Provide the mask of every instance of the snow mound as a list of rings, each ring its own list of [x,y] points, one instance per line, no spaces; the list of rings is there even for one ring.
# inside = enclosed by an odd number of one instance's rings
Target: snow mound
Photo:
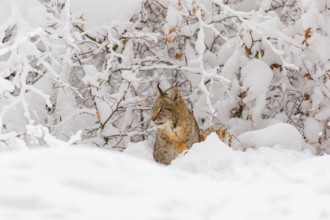
[[[153,156],[153,151],[152,147],[148,145],[147,141],[141,141],[143,142],[133,143],[128,143],[127,147],[126,148],[123,152],[125,154],[140,158],[146,159],[150,161],[154,161]]]
[[[182,154],[171,163],[172,166],[189,171],[195,173],[205,174],[214,172],[219,173],[229,167],[234,163],[235,159],[235,152],[231,149],[225,144],[219,140],[218,136],[214,133],[211,133],[204,142],[197,143],[193,145],[193,146],[189,151],[184,154]]]
[[[306,153],[293,150],[262,147],[244,152],[233,150],[218,140],[216,135],[211,134],[205,142],[194,145],[191,150],[174,161],[172,165],[167,167],[158,165],[154,162],[135,158],[126,154],[135,154],[137,149],[146,148],[146,143],[129,146],[128,152],[120,153],[79,146],[75,147],[39,149],[24,151],[5,152],[0,155],[0,219],[29,219],[40,220],[57,218],[86,220],[119,219],[123,220],[140,219],[171,219],[175,220],[186,219],[194,220],[215,219],[291,219],[330,219],[329,205],[330,199],[330,169],[323,169],[330,166],[330,156],[315,157]],[[193,175],[176,168],[195,172],[199,175]],[[208,174],[207,178],[202,178],[201,174]]]
[[[192,148],[187,152],[181,155],[172,162],[171,166],[177,168],[201,175],[210,177],[213,179],[224,179],[238,173],[248,179],[270,167],[275,167],[279,164],[284,165],[291,165],[299,161],[304,160],[312,155],[310,152],[306,152],[300,151],[301,147],[301,136],[291,130],[291,138],[296,139],[291,141],[280,140],[279,136],[264,138],[258,134],[265,132],[263,128],[253,133],[247,132],[239,136],[242,146],[257,146],[257,148],[249,149],[244,152],[240,150],[234,150],[220,140],[215,133],[210,134],[204,142],[194,144]],[[274,128],[282,128],[284,131],[289,132],[291,127],[290,127],[285,124],[279,124]],[[265,129],[266,133],[274,130],[273,126]]]
[[[249,148],[258,148],[262,146],[270,147],[275,148],[279,148],[290,149],[299,151],[303,150],[304,142],[301,135],[295,127],[289,124],[285,123],[279,123],[262,129],[246,132],[238,136],[238,141],[239,139],[240,144],[239,148],[243,150]]]
[[[47,149],[9,153],[3,153],[0,157],[0,177],[1,181],[0,194],[0,219],[29,219],[40,220],[56,218],[63,219],[78,219],[82,220],[99,219],[145,219],[157,219],[160,215],[166,219],[173,219],[190,213],[190,219],[201,219],[208,206],[216,205],[215,201],[209,199],[214,187],[204,187],[213,184],[181,172],[167,169],[149,162],[137,159],[120,153],[90,149],[80,147],[76,148]],[[201,202],[205,202],[204,206],[200,206]]]

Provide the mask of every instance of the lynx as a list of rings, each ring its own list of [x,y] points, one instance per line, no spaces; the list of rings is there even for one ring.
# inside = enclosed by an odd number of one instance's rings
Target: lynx
[[[194,116],[188,109],[183,100],[177,87],[171,87],[167,93],[163,92],[157,85],[158,96],[154,104],[152,111],[152,116],[151,118],[157,126],[157,136],[154,148],[153,156],[156,162],[168,165],[174,159],[181,153],[192,146],[195,143],[200,141],[199,128]]]

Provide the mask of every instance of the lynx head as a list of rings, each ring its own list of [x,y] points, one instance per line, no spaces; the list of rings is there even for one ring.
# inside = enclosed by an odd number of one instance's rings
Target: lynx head
[[[180,99],[182,99],[180,95],[179,90],[177,87],[171,87],[167,93],[162,91],[158,84],[157,89],[158,96],[155,102],[152,110],[152,114],[151,118],[158,127],[158,128],[162,128],[166,126],[170,126],[172,128],[176,127],[178,119]]]

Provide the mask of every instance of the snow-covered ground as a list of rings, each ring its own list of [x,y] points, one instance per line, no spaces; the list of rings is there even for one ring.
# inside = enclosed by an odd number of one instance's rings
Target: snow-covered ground
[[[309,143],[322,144],[319,149],[328,148],[330,121],[330,79],[329,0],[300,0],[290,6],[284,1],[257,0],[235,1],[233,8],[219,0],[199,1],[158,1],[152,5],[140,0],[65,0],[51,1],[29,0],[0,0],[0,220],[192,220],[330,220],[330,155],[316,157],[313,148],[307,145],[298,130],[291,125],[279,122],[289,121],[299,126]],[[129,143],[123,153],[72,144],[88,133],[97,133],[98,140],[86,135],[83,143],[100,142],[99,146],[112,145],[105,138],[143,134],[152,130],[152,124],[147,123],[157,80],[164,88],[179,82],[186,91],[195,92],[187,94],[199,122],[215,117],[215,122],[225,123],[229,133],[235,135],[232,148],[221,142],[215,134],[211,134],[204,142],[196,144],[167,167],[153,162],[151,145],[146,142]],[[118,82],[108,82],[118,70]],[[28,148],[44,142],[48,147]],[[214,123],[206,120],[204,127]],[[81,94],[86,94],[87,88],[90,94],[87,98]],[[138,104],[137,113],[131,108]],[[91,108],[90,100],[96,103]],[[179,40],[184,35],[185,41]]]
[[[168,220],[173,219],[204,219],[231,219],[235,220],[246,219],[272,219],[276,220],[330,219],[330,168],[330,156],[315,157],[306,147],[290,148],[289,142],[278,142],[284,145],[260,146],[245,151],[233,150],[219,140],[215,134],[211,134],[205,142],[194,145],[190,151],[173,161],[172,165],[166,167],[153,162],[151,147],[145,142],[130,144],[124,154],[82,146],[41,148],[32,150],[5,152],[0,155],[0,219],[8,220],[15,219],[35,220],[58,219],[100,220],[139,219],[143,220],[154,219]],[[280,124],[273,131],[292,129]],[[255,142],[262,143],[260,139],[255,136]],[[260,135],[268,130],[260,130]],[[281,138],[273,135],[273,140]]]

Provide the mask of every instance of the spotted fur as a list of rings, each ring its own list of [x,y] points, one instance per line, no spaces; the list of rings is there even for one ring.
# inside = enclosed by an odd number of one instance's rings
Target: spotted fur
[[[156,162],[164,164],[170,164],[172,160],[176,158],[179,154],[188,149],[195,143],[200,141],[199,128],[193,114],[188,109],[183,100],[177,87],[171,87],[167,93],[163,92],[158,86],[158,96],[154,104],[151,118],[157,126],[157,136],[154,148],[153,156]]]

